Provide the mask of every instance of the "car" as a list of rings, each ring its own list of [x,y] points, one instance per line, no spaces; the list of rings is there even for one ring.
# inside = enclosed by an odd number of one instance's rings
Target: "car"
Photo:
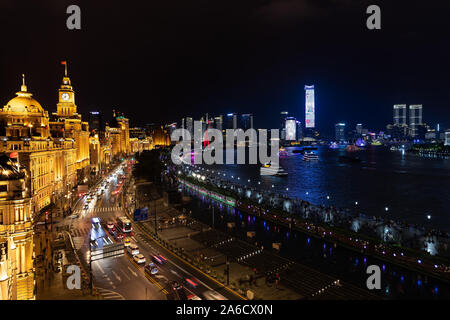
[[[158,255],[156,255],[152,256],[152,261],[156,262],[157,263],[162,265],[166,263],[167,261],[167,259],[163,256],[160,254]]]
[[[127,246],[127,252],[131,255],[133,256],[136,255],[140,254],[139,249],[139,247],[135,244],[129,244],[131,245]]]
[[[125,238],[124,242],[124,246],[127,247],[131,245],[131,240],[129,238]]]
[[[185,278],[183,281],[186,285],[190,287],[195,289],[196,288],[198,287],[198,280],[192,277],[190,278]]]
[[[143,254],[137,254],[133,256],[133,260],[137,263],[139,264],[143,264],[147,261],[146,260]]]
[[[171,286],[172,284],[172,289],[174,293],[176,300],[188,300],[188,296],[187,298],[186,292],[182,285],[175,281],[172,281]]]
[[[201,298],[194,294],[190,294],[187,296],[188,300],[202,300]]]
[[[144,270],[149,274],[153,275],[158,273],[159,271],[157,267],[154,263],[149,263],[145,268]]]
[[[83,208],[84,210],[88,210],[89,208],[89,204],[85,204]]]
[[[203,294],[207,300],[228,300],[223,296],[215,291],[211,290],[209,290],[203,293]]]

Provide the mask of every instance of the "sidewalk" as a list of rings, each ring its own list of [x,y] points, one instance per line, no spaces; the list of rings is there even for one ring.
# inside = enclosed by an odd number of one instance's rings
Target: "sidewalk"
[[[86,275],[82,273],[82,289],[69,290],[66,284],[68,275],[66,272],[68,265],[79,265],[77,260],[71,249],[68,236],[60,233],[55,237],[51,234],[41,233],[35,234],[36,268],[36,300],[88,300],[97,299],[97,297],[91,295],[86,284]]]

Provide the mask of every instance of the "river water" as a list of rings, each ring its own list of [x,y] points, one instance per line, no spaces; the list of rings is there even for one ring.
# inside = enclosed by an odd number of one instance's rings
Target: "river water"
[[[290,197],[304,199],[314,204],[323,204],[346,208],[356,208],[361,213],[371,216],[376,216],[450,231],[450,159],[423,157],[398,151],[391,151],[387,148],[371,146],[363,150],[350,153],[342,149],[331,149],[326,146],[319,146],[315,152],[319,155],[319,162],[303,162],[301,153],[292,153],[295,148],[287,148],[288,156],[280,156],[280,164],[289,173],[287,177],[261,176],[259,172],[259,165],[201,165],[205,168],[219,173],[221,177],[246,185],[250,185],[256,188],[289,195]],[[339,156],[356,156],[363,160],[359,163],[340,162]]]
[[[366,281],[368,276],[366,272],[368,266],[374,264],[380,267],[382,283],[381,289],[374,292],[382,298],[389,299],[450,299],[450,285],[418,273],[409,271],[404,268],[353,251],[339,246],[335,247],[332,243],[306,235],[284,227],[280,227],[264,220],[213,200],[200,194],[195,191],[185,188],[185,194],[191,196],[193,200],[187,205],[187,209],[191,211],[194,218],[210,225],[214,222],[214,227],[225,232],[230,235],[261,245],[270,250],[274,242],[281,243],[280,255],[331,275],[362,288],[366,288]],[[246,235],[247,231],[255,231],[256,235],[255,239],[248,239]],[[227,222],[235,222],[235,228],[231,229],[227,227]],[[215,210],[210,209],[213,205]]]

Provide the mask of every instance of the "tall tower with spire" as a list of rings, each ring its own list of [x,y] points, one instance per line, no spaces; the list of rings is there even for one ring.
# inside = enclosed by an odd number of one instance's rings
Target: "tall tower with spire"
[[[65,71],[62,83],[58,91],[57,115],[59,117],[72,117],[77,114],[77,107],[75,103],[75,93],[71,84],[70,78],[68,77],[67,70],[67,62],[63,61],[62,63],[65,67]]]

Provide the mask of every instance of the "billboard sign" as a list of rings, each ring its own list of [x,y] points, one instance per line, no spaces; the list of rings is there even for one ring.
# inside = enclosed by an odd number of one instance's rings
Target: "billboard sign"
[[[133,216],[133,220],[136,221],[143,221],[148,219],[148,207],[144,207],[144,208],[135,209]]]

